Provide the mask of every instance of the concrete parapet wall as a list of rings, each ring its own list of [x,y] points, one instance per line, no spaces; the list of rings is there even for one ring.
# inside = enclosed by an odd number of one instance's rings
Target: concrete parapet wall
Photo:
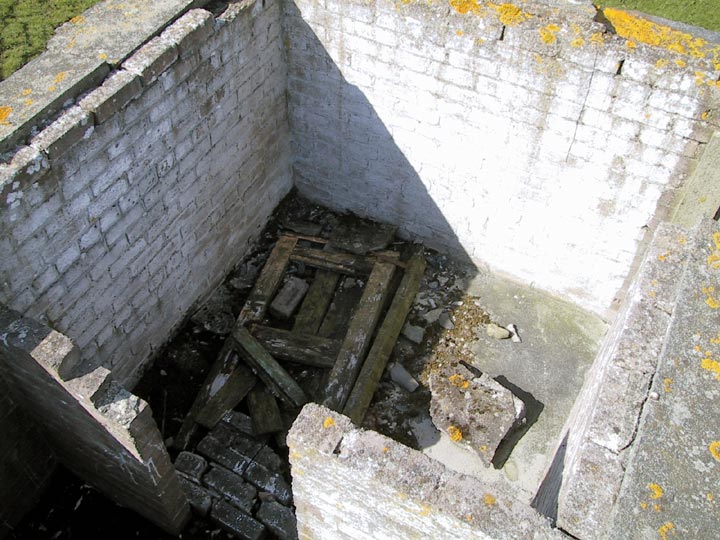
[[[361,430],[353,425],[348,418],[315,404],[306,405],[288,435],[299,538],[303,540],[361,540],[369,538],[406,540],[431,538],[440,540],[465,539],[491,540],[532,539],[562,540],[566,536],[549,526],[546,520],[528,506],[514,499],[504,486],[486,485],[477,479],[453,472],[423,454],[375,432]]]
[[[109,371],[102,366],[87,374],[77,374],[79,354],[73,343],[67,337],[0,305],[0,366],[7,379],[11,391],[49,442],[53,453],[67,467],[122,505],[134,509],[167,531],[178,535],[189,517],[189,507],[147,403],[129,393],[113,380]],[[15,516],[6,513],[15,507],[2,504],[2,520],[12,520]]]
[[[673,193],[693,167],[694,160],[720,122],[717,54],[718,46],[691,36],[654,40],[651,31],[615,35],[594,19],[596,11],[589,2],[562,3],[562,10],[545,2],[499,3],[444,1],[297,0],[285,2],[289,61],[290,118],[295,145],[295,181],[303,194],[328,205],[398,224],[407,235],[418,236],[433,246],[459,251],[601,314],[617,306],[617,297],[638,259],[646,234],[667,212]],[[616,20],[619,31],[633,30],[631,16]]]
[[[77,99],[58,118],[12,154],[7,163],[0,165],[0,251],[12,255],[0,259],[0,301],[20,312],[43,321],[74,339],[87,362],[111,368],[119,382],[133,382],[141,365],[168,336],[194,302],[205,295],[241,257],[249,242],[256,236],[274,207],[292,186],[285,94],[285,67],[278,2],[235,3],[217,19],[205,10],[192,10],[138,50],[98,86]]]

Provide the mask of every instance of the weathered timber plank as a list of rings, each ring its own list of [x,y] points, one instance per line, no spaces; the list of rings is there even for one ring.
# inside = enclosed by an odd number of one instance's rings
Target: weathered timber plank
[[[340,341],[302,333],[292,332],[260,325],[251,325],[251,333],[266,350],[273,357],[305,365],[324,368],[332,368],[340,348]]]
[[[291,260],[298,262],[303,262],[309,266],[349,275],[354,276],[363,276],[367,275],[372,271],[373,265],[373,261],[365,257],[344,253],[336,253],[314,248],[300,247],[296,247],[291,256]]]
[[[337,285],[340,278],[340,274],[327,270],[317,269],[315,276],[295,319],[292,331],[297,333],[314,334],[318,334],[323,319],[334,296]],[[333,248],[327,244],[322,251],[332,252]]]
[[[244,305],[234,327],[239,328],[247,322],[260,322],[268,309],[270,303],[280,284],[298,240],[297,237],[281,236],[276,243]]]
[[[253,422],[254,431],[258,434],[276,433],[283,430],[284,426],[281,414],[275,397],[265,389],[264,385],[258,384],[249,392],[246,399],[249,412]]]
[[[221,351],[206,378],[178,434],[175,438],[175,446],[180,449],[186,448],[196,428],[196,423],[212,428],[223,416],[227,412],[235,407],[247,394],[257,381],[256,376],[241,362],[237,353],[233,351],[230,340],[226,340]]]
[[[373,332],[377,324],[389,292],[389,285],[397,266],[391,263],[377,261],[374,266],[364,290],[359,304],[351,320],[336,361],[331,371],[325,393],[324,405],[329,408],[341,412],[353,387],[370,344]],[[386,256],[393,257],[390,251]]]
[[[340,285],[336,290],[331,303],[327,310],[323,320],[318,331],[318,336],[334,339],[338,339],[342,340],[347,332],[348,325],[351,318],[362,297],[363,291],[362,281],[347,277],[342,280]],[[355,280],[355,284],[349,285],[347,282],[351,280]]]
[[[424,274],[426,266],[422,246],[416,246],[407,266],[404,276],[396,292],[391,305],[379,329],[369,353],[358,376],[354,387],[342,412],[358,425],[362,422],[403,326],[405,320],[411,308]]]
[[[240,326],[233,330],[232,337],[242,357],[272,392],[292,406],[299,407],[306,403],[307,399],[304,392],[294,380],[249,332],[245,327]]]

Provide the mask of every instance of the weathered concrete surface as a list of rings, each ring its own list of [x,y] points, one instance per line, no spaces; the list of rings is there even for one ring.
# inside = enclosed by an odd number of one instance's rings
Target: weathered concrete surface
[[[431,394],[430,413],[435,426],[450,437],[453,442],[477,454],[486,466],[490,466],[496,450],[500,443],[516,422],[524,418],[525,410],[524,403],[510,391],[485,374],[476,377],[464,368],[446,365],[429,375],[429,383]]]
[[[0,366],[13,394],[40,428],[61,463],[118,503],[136,511],[172,534],[179,534],[189,517],[189,506],[147,403],[129,393],[112,380],[110,372],[104,368],[73,378],[61,374],[69,372],[62,367],[65,357],[75,363],[74,346],[70,340],[47,327],[0,305]]]
[[[602,538],[607,526],[610,513],[616,501],[627,460],[626,450],[635,438],[640,415],[645,404],[670,324],[688,254],[692,247],[687,231],[677,226],[665,224],[658,228],[621,311],[608,334],[587,378],[567,423],[567,445],[562,458],[562,488],[558,486],[560,479],[553,472],[547,478],[540,498],[552,501],[541,510],[553,515],[557,510],[558,525],[579,538]]]
[[[704,148],[703,153],[695,170],[679,195],[679,200],[672,221],[684,227],[691,228],[698,224],[703,217],[713,217],[720,208],[720,133],[716,132]]]
[[[449,437],[437,433],[427,421],[418,423],[415,430],[424,452],[455,470],[478,477],[484,481],[505,483],[515,490],[516,497],[528,503],[532,500],[546,468],[551,462],[557,440],[583,383],[583,377],[596,355],[607,327],[598,317],[553,296],[498,274],[482,271],[469,284],[467,292],[500,325],[516,324],[522,339],[521,343],[490,338],[481,325],[476,330],[476,340],[467,345],[473,356],[472,366],[492,377],[504,376],[508,382],[531,394],[540,404],[527,412],[537,418],[517,443],[501,469],[487,468],[472,454],[455,448]]]
[[[645,404],[628,460],[628,464],[607,537],[612,540],[626,539],[628,531],[634,531],[637,539],[686,538],[709,540],[717,538],[720,520],[720,375],[720,227],[716,222],[705,220],[698,230],[690,248],[689,259],[667,340],[651,389],[654,394]]]
[[[34,59],[4,81],[0,82],[0,106],[12,109],[4,122],[0,122],[0,153],[6,152],[23,141],[35,124],[60,108],[63,103],[95,85],[109,72],[110,68],[118,65],[148,39],[191,7],[207,3],[199,0],[159,0],[149,3],[142,0],[129,0],[122,3],[107,1],[97,4],[58,28],[48,43],[46,52]]]
[[[372,431],[363,431],[353,426],[348,418],[315,404],[305,406],[288,435],[299,538],[306,540],[334,540],[378,538],[403,540],[431,538],[435,540],[476,539],[480,540],[553,539],[566,538],[563,534],[551,528],[543,518],[527,505],[518,501],[506,486],[489,484],[452,471],[421,453]]]

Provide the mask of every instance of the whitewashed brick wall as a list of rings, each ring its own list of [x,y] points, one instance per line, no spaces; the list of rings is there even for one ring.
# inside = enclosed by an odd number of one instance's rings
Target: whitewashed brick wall
[[[588,14],[567,16],[525,2],[516,4],[533,15],[519,25],[503,25],[495,15],[460,14],[447,2],[371,0],[285,1],[289,67],[290,122],[295,146],[295,181],[303,194],[326,205],[398,224],[406,235],[423,237],[430,245],[459,252],[602,314],[609,311],[632,270],[648,231],[664,216],[673,190],[683,181],[699,149],[717,126],[703,120],[702,111],[718,104],[718,90],[697,85],[696,69],[705,70],[695,59],[639,44],[632,48],[617,36],[605,34],[594,43],[592,36],[605,30]],[[546,44],[541,37],[548,27],[555,37]]]
[[[267,0],[239,7],[237,3],[217,19],[205,10],[192,10],[122,64],[114,74],[16,152],[11,162],[0,165],[0,303],[44,322],[75,340],[86,359],[112,369],[117,380],[132,382],[143,362],[163,343],[194,302],[203,297],[243,255],[248,243],[255,238],[276,205],[292,186],[291,163],[286,100],[286,73],[278,1]]]

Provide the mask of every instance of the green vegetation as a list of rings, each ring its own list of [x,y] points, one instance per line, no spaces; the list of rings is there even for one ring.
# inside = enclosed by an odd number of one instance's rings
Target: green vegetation
[[[44,51],[48,39],[52,36],[54,29],[98,2],[100,0],[0,0],[0,80],[4,79],[40,53]]]
[[[720,32],[720,11],[717,0],[600,0],[594,3],[602,8],[609,7],[631,10],[635,10],[652,15],[701,27],[713,31]]]

